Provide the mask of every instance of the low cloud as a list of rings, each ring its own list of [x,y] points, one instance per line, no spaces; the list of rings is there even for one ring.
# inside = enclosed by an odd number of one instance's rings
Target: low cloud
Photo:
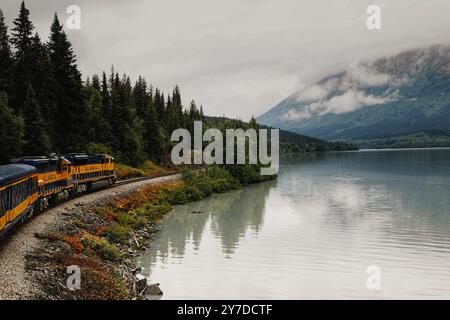
[[[400,81],[387,74],[377,72],[372,66],[372,68],[366,65],[359,64],[350,66],[350,68],[340,76],[340,74],[327,80],[308,87],[305,89],[298,91],[295,95],[296,102],[311,102],[324,99],[333,92],[346,92],[353,88],[378,87],[388,85],[394,85],[400,83]]]
[[[347,78],[350,83],[356,83],[360,86],[366,86],[377,87],[387,85],[393,83],[394,79],[388,74],[379,73],[375,70],[365,65],[359,65],[350,67],[350,69],[347,73]]]
[[[314,102],[299,109],[291,108],[282,115],[283,120],[294,121],[298,121],[304,119],[308,119],[314,116],[322,116],[328,114],[340,114],[352,112],[367,106],[374,106],[386,103],[394,100],[393,95],[381,96],[367,95],[363,91],[353,88],[352,88],[339,95],[336,95],[327,100],[322,100],[318,102]]]
[[[387,90],[384,95],[378,96],[367,94],[363,90],[368,87],[380,87],[389,85],[394,88],[403,82],[403,80],[394,78],[388,74],[377,72],[373,65],[361,64],[354,64],[349,67],[348,70],[328,79],[315,84],[297,92],[294,96],[295,100],[300,103],[310,103],[299,108],[292,108],[286,111],[282,116],[283,120],[297,121],[310,118],[316,115],[320,116],[331,113],[336,114],[341,114],[355,111],[365,106],[383,104],[394,99],[395,91],[391,90]]]
[[[329,89],[324,86],[317,84],[297,93],[296,95],[296,99],[298,102],[311,101],[319,100],[324,98],[330,93]]]
[[[345,113],[352,112],[361,108],[365,106],[384,104],[392,99],[389,97],[379,97],[371,95],[367,95],[363,92],[355,89],[350,89],[343,94],[338,96],[335,96],[321,105],[317,110],[321,110],[319,114],[322,115],[329,113],[340,114]]]

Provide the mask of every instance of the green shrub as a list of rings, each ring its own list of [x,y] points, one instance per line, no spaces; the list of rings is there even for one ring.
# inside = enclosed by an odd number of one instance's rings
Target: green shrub
[[[151,201],[153,202],[148,202],[143,205],[144,210],[143,214],[148,217],[154,218],[158,219],[158,216],[162,216],[166,214],[172,210],[172,207],[168,202],[164,201]]]
[[[226,169],[230,174],[233,177],[239,181],[243,185],[265,181],[269,180],[273,180],[277,175],[269,176],[265,176],[261,175],[260,171],[262,167],[261,165],[254,165],[246,164],[244,165],[235,165],[227,166]]]
[[[176,205],[181,204],[187,203],[193,201],[197,201],[202,199],[205,197],[204,196],[199,189],[194,186],[186,184],[181,187],[169,192],[164,196],[168,203]]]
[[[188,169],[184,169],[182,172],[182,180],[187,183],[190,184],[194,184],[199,175],[199,174],[193,172],[192,170]]]
[[[149,160],[147,160],[138,168],[144,171],[146,173],[150,173],[157,170],[160,170],[161,168],[151,161]]]
[[[126,242],[129,238],[131,233],[130,227],[123,225],[115,223],[108,227],[106,233],[106,237],[111,241],[118,243],[122,243]]]
[[[108,242],[106,239],[101,239],[97,241],[87,240],[89,241],[87,241],[90,247],[98,254],[103,258],[107,260],[116,261],[114,260],[119,260],[122,256],[117,247]]]
[[[195,185],[198,189],[203,195],[205,197],[210,196],[213,192],[212,181],[206,177],[204,177],[198,181],[197,182]]]
[[[139,210],[135,210],[127,213],[122,213],[118,214],[117,218],[117,222],[122,225],[127,225],[131,227],[136,229],[144,227],[147,223],[146,218],[138,215],[142,215]]]

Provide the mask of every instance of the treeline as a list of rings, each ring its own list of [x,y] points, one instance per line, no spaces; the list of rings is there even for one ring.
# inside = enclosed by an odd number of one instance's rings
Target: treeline
[[[279,132],[280,152],[285,154],[290,153],[320,152],[333,151],[342,151],[357,150],[359,149],[357,145],[348,142],[334,141],[327,141],[280,129]],[[229,128],[242,128],[245,130],[250,128],[257,129],[272,129],[272,127],[257,124],[256,120],[252,117],[251,121],[247,123],[241,120],[235,119],[231,119],[224,117],[217,117],[205,116],[205,121],[209,127],[210,126],[221,129],[222,132]]]
[[[193,100],[187,107],[183,105],[179,87],[175,86],[172,92],[166,94],[154,87],[141,76],[133,83],[126,74],[120,74],[112,68],[110,72],[92,76],[84,81],[78,68],[72,46],[56,14],[51,25],[49,39],[44,42],[35,31],[29,16],[29,12],[23,1],[18,16],[9,32],[3,13],[0,8],[0,164],[8,163],[12,157],[30,156],[79,152],[95,153],[99,152],[112,154],[118,162],[139,167],[147,158],[158,164],[169,164],[173,144],[170,140],[171,133],[178,128],[188,128],[192,134],[194,121],[204,120],[203,130],[213,127],[225,132],[228,128],[256,129],[260,127],[253,118],[249,123],[222,117],[205,117],[201,106],[197,107]],[[347,144],[334,144],[284,131],[280,131],[281,152],[301,152],[349,149],[354,147]],[[244,175],[248,181],[256,180],[253,173],[257,167],[248,175]],[[238,175],[247,169],[233,166],[234,172]]]
[[[358,150],[359,147],[353,143],[341,141],[327,141],[307,136],[284,130],[280,130],[280,149],[282,153],[293,153],[316,152],[339,151],[343,151]]]
[[[141,77],[133,84],[126,74],[121,75],[112,69],[108,75],[104,72],[84,81],[78,68],[72,46],[56,14],[51,25],[49,39],[44,43],[34,29],[29,17],[29,11],[22,1],[18,17],[13,22],[13,26],[9,33],[3,13],[0,8],[0,135],[1,139],[0,154],[0,163],[8,163],[10,158],[25,155],[46,155],[53,151],[59,154],[71,152],[105,152],[113,154],[118,161],[132,165],[139,165],[145,159],[150,159],[159,164],[166,162],[171,147],[170,135],[173,130],[180,127],[191,127],[194,121],[203,119],[202,107],[198,108],[193,100],[187,108],[183,107],[179,89],[177,85],[172,92],[166,95]]]

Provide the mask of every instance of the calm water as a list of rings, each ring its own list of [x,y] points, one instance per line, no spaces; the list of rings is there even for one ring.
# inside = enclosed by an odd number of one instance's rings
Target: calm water
[[[151,245],[151,253],[138,259],[144,274],[152,283],[159,282],[166,299],[260,299],[361,298],[365,299],[418,298],[450,298],[450,149],[371,151],[320,154],[286,159],[281,168],[278,181],[256,185],[236,192],[215,196],[203,201],[177,207]],[[381,290],[369,290],[365,284],[369,276],[366,272],[369,265],[377,265],[381,271]]]

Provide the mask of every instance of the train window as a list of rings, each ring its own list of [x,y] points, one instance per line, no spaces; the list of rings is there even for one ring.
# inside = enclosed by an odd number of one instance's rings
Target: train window
[[[7,210],[6,207],[6,194],[5,190],[1,190],[3,191],[0,191],[0,217],[4,215],[4,212],[5,214]]]

